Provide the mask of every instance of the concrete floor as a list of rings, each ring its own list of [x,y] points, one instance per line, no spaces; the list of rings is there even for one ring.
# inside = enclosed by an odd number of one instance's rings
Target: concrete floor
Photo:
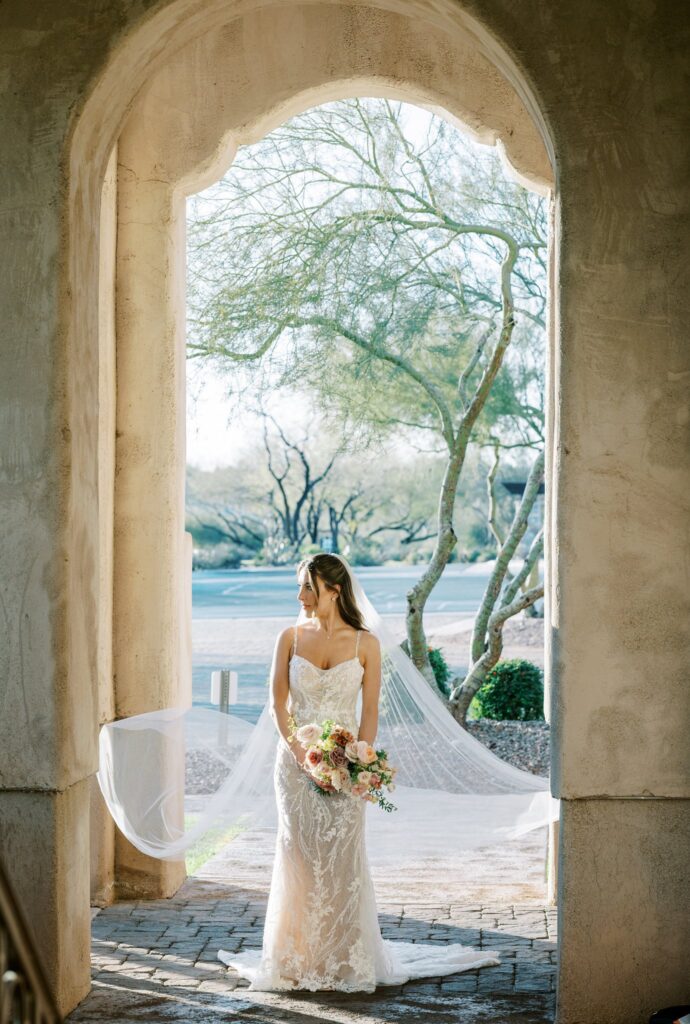
[[[270,836],[252,832],[233,843],[191,877],[171,900],[121,902],[99,912],[93,920],[93,991],[67,1018],[67,1022],[230,1022],[234,1021],[354,1024],[474,1024],[480,1022],[507,1024],[551,1024],[555,1007],[556,909],[546,906],[544,873],[545,831],[540,829],[516,842],[468,855],[462,863],[445,860],[411,869],[374,871],[383,936],[439,943],[454,941],[500,950],[502,965],[378,989],[374,994],[302,993],[288,995],[247,991],[247,982],[216,959],[217,950],[260,946],[272,845]]]

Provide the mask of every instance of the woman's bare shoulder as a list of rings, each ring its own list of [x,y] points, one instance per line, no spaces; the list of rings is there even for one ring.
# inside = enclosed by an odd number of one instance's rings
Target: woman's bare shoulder
[[[282,629],[278,634],[276,638],[276,648],[283,648],[288,646],[292,643],[295,633],[295,626],[291,625]]]
[[[367,630],[362,630],[360,637],[360,649],[365,656],[366,657],[373,655],[380,655],[380,643],[378,637],[374,634]]]

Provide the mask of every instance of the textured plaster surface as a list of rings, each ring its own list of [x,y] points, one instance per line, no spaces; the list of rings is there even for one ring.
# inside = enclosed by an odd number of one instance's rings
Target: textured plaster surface
[[[89,820],[90,780],[86,779],[61,792],[45,793],[0,790],[0,858],[26,919],[45,973],[54,990],[59,1007],[71,1007],[84,997],[89,987],[89,938],[91,917],[89,906]]]
[[[260,9],[200,37],[181,49],[146,85],[131,112],[125,131],[132,160],[121,156],[121,162],[138,176],[168,182],[185,192],[198,191],[225,173],[238,145],[258,139],[298,111],[341,96],[392,96],[435,107],[485,143],[499,143],[515,172],[544,192],[553,184],[553,174],[541,136],[512,87],[467,36],[451,36],[435,28],[388,11],[352,6],[319,6],[312,4]]]
[[[619,1],[582,8],[581,3],[501,0],[389,0],[368,16],[362,2],[334,49],[329,26],[343,25],[340,5],[314,5],[323,35],[313,37],[281,94],[282,42],[270,17],[255,16],[247,41],[261,46],[237,106],[265,76],[264,109],[245,114],[245,127],[332,95],[322,73],[314,79],[322,51],[339,56],[333,87],[342,95],[342,67],[358,68],[355,80],[372,82],[380,69],[366,33],[382,21],[381,9],[414,20],[415,41],[401,51],[402,68],[384,67],[385,86],[410,98],[433,54],[424,49],[425,24],[452,37],[443,54],[470,41],[499,68],[539,127],[556,175],[554,342],[551,364],[550,679],[554,793],[572,801],[601,796],[689,797],[687,666],[690,660],[688,525],[690,497],[690,351],[687,341],[690,265],[687,256],[690,144],[687,64],[690,22],[684,4]],[[63,1009],[86,984],[81,904],[88,899],[87,777],[97,768],[101,527],[99,523],[98,332],[99,203],[108,159],[141,86],[181,48],[256,6],[247,0],[116,0],[95,10],[84,0],[5,2],[0,9],[0,120],[0,215],[5,263],[0,281],[0,502],[3,525],[0,570],[0,840],[22,894],[45,901],[48,912],[36,918]],[[619,882],[609,858],[634,835],[637,839],[636,878],[667,877],[670,885],[630,889],[631,902],[651,897],[658,922],[675,914],[677,847],[655,823],[683,801],[626,801],[624,829],[609,799],[596,819],[582,810],[577,831],[562,829],[561,846],[570,852],[570,872],[560,899],[565,923],[597,895],[601,906],[619,906]],[[561,1020],[626,1021],[598,947],[567,931],[562,948],[581,952],[562,961]],[[648,927],[617,933],[619,963],[647,965],[661,987],[675,980],[676,962],[652,944]],[[208,148],[208,136],[198,154],[207,174],[228,159],[232,140]],[[152,191],[154,217],[170,209],[164,182]],[[75,869],[63,871],[65,849],[72,844]],[[169,613],[176,651],[184,640]],[[447,65],[448,83],[463,79],[457,68]],[[372,54],[366,77],[359,62],[362,52]]]
[[[597,800],[563,801],[561,807],[558,912],[559,949],[558,1024],[579,1024],[586,1021],[646,1023],[653,1012],[664,1006],[690,1003],[690,800]]]

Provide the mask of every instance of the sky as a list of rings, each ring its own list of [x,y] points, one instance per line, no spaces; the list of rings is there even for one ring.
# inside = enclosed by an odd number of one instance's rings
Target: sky
[[[206,470],[236,464],[261,435],[261,419],[246,408],[236,415],[233,422],[229,422],[230,406],[226,398],[226,382],[208,366],[196,361],[187,361],[187,464]],[[275,394],[267,407],[286,428],[298,424],[294,413],[294,398]]]
[[[229,408],[225,396],[225,383],[208,367],[187,361],[187,463],[206,470],[211,470],[217,467],[233,464],[246,450],[245,439],[252,434],[249,414],[243,418],[244,422],[228,423]]]

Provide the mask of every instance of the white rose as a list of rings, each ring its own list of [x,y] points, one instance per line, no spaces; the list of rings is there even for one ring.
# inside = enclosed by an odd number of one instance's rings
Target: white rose
[[[295,735],[298,741],[301,745],[306,746],[316,742],[320,738],[322,730],[316,723],[309,723],[297,729]]]

